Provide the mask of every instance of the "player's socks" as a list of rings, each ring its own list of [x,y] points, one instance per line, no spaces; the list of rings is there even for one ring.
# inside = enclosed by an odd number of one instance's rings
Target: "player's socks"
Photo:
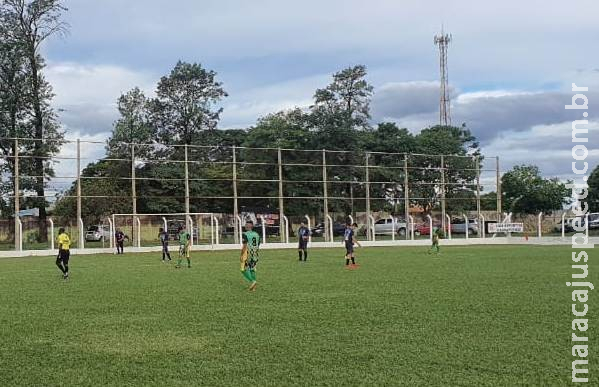
[[[298,254],[300,262],[302,259],[302,251],[299,251]]]
[[[352,266],[353,265],[355,265],[355,261],[354,257],[351,257]]]
[[[308,252],[306,251],[304,251],[304,261],[307,261],[308,256]]]
[[[190,258],[187,258],[188,269],[189,268],[191,268],[191,262]]]
[[[244,277],[245,278],[250,282],[252,281],[252,278],[250,273],[249,270],[244,270],[243,269],[242,274]]]
[[[349,266],[349,264],[350,260],[346,258],[345,265],[348,266]]]

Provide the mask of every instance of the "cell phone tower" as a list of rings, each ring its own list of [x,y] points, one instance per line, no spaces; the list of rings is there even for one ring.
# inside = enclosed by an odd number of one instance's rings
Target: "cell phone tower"
[[[443,126],[447,126],[451,125],[450,96],[449,91],[448,74],[447,55],[449,43],[451,42],[452,38],[451,34],[445,34],[442,27],[441,34],[434,37],[434,44],[439,47],[440,67],[440,99],[439,120],[439,124]]]

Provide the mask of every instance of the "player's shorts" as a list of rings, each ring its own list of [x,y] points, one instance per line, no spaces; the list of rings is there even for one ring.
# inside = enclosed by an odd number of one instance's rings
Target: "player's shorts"
[[[298,248],[299,250],[303,250],[307,249],[308,245],[308,240],[306,240],[300,239],[298,244]]]
[[[354,250],[354,246],[352,242],[345,242],[346,252],[348,254],[353,254]]]
[[[179,252],[180,256],[182,256],[186,258],[190,258],[190,246],[182,245],[180,245]]]
[[[256,260],[250,260],[252,259],[248,260],[247,260],[245,265],[247,269],[251,270],[255,270],[257,262]]]
[[[58,259],[62,261],[64,264],[68,264],[70,257],[70,250],[59,250]]]

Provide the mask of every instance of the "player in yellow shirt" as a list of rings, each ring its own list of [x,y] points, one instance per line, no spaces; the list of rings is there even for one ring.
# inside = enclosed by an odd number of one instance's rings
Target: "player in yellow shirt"
[[[56,259],[56,264],[63,274],[63,277],[65,280],[69,278],[69,269],[68,265],[70,256],[70,239],[64,228],[60,228],[59,231],[57,240],[58,244],[58,255]]]

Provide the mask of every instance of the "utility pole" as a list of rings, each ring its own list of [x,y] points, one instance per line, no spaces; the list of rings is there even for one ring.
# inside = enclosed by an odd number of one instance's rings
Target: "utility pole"
[[[326,150],[322,149],[322,165],[323,187],[323,198],[324,210],[323,208],[324,216],[324,223],[325,241],[329,241],[329,228],[330,226],[328,220],[329,209],[328,204],[328,198],[327,175],[326,151]]]
[[[434,37],[434,44],[439,47],[440,85],[440,98],[439,121],[439,125],[444,126],[451,126],[450,99],[448,79],[448,73],[447,56],[448,46],[452,39],[451,34],[445,34],[442,29],[441,34]]]
[[[186,228],[191,235],[193,235],[193,230],[191,230],[190,217],[190,194],[189,179],[188,148],[188,144],[184,144],[184,160],[185,164],[184,165],[185,187],[185,212],[186,214],[185,219]]]
[[[137,206],[136,183],[136,179],[135,156],[135,146],[132,142],[131,147],[131,183],[132,205],[132,211],[133,215],[132,224],[132,234],[133,232],[132,240],[136,241],[135,240],[137,233],[136,217],[137,215]]]
[[[370,191],[370,181],[369,164],[369,160],[370,154],[366,151],[365,158],[365,179],[366,199],[366,203],[367,225],[368,225],[367,230],[368,236],[368,240],[371,240],[372,236],[370,231],[374,229],[374,224],[371,224],[371,217],[370,219],[371,214]]]
[[[285,242],[285,237],[289,231],[289,227],[284,220],[284,197],[283,178],[283,174],[282,153],[281,148],[278,148],[278,177],[279,199],[279,231],[281,244]],[[283,225],[285,222],[285,229],[283,229]]]
[[[239,230],[240,225],[238,224],[239,220],[238,217],[239,213],[238,206],[237,176],[237,169],[236,150],[236,146],[232,146],[232,162],[233,196],[233,205],[234,227],[234,235],[235,243],[240,243],[240,239]]]
[[[445,169],[445,160],[443,155],[441,155],[441,164],[440,168],[441,174],[441,218],[442,230],[446,231],[446,183],[445,178],[446,180]]]
[[[20,234],[19,224],[20,200],[20,193],[19,160],[19,148],[18,141],[16,138],[14,141],[14,192],[14,217],[15,227],[14,236],[15,250],[20,250],[20,246],[19,241],[22,237]]]

